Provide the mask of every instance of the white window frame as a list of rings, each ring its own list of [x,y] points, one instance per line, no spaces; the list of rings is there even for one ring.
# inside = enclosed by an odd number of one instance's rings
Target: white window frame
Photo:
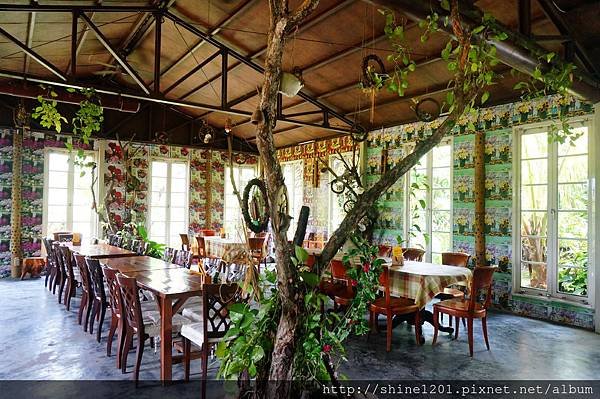
[[[296,191],[296,184],[295,173],[293,182],[285,182],[287,188],[289,201],[292,206],[289,207],[289,213],[292,218],[290,227],[288,230],[288,239],[293,239],[297,226],[299,214],[301,208],[304,203],[304,175],[303,170],[304,166],[304,162],[301,158],[300,160],[289,161],[281,163],[282,171],[287,165],[295,169],[299,164],[301,171],[302,183],[300,186],[300,196],[302,199],[301,204],[299,209],[295,209],[294,204],[296,195],[299,194]]]
[[[148,215],[146,219],[146,226],[149,237],[152,237],[152,233],[151,226],[152,222],[151,218],[152,196],[152,162],[163,162],[167,163],[166,204],[166,215],[165,226],[166,224],[165,239],[167,242],[163,243],[168,247],[170,246],[168,242],[171,236],[171,217],[170,213],[171,201],[171,164],[178,163],[186,165],[186,182],[189,188],[190,180],[190,169],[188,160],[176,159],[157,157],[151,157],[149,161],[149,174],[148,209]],[[184,209],[188,211],[184,213],[184,231],[179,232],[176,234],[184,233],[189,230],[189,201],[190,191],[188,190],[185,200]]]
[[[332,201],[338,201],[338,197],[345,194],[338,194],[334,193],[331,189],[331,183],[335,177],[328,170],[328,194],[329,198],[328,203],[328,222],[327,226],[328,230],[328,237],[330,237],[339,226],[342,222],[343,218],[334,227],[334,221],[332,216],[333,212],[334,202]],[[336,155],[330,155],[328,159],[329,167],[335,171],[333,163],[335,161],[342,161],[339,159],[339,155],[335,154]],[[340,154],[348,163],[347,157],[352,157],[352,151],[347,151]],[[345,218],[346,213],[344,210],[342,204],[341,209]],[[355,154],[355,156],[359,156],[359,154]]]
[[[570,127],[588,126],[588,132],[588,233],[588,284],[587,297],[558,292],[558,225],[556,208],[558,207],[558,194],[554,189],[559,181],[556,175],[556,166],[558,159],[558,143],[551,143],[548,147],[548,165],[547,204],[548,218],[547,249],[547,289],[543,290],[524,287],[521,286],[521,200],[520,196],[521,180],[521,137],[526,130],[529,134],[544,132],[549,132],[551,122],[543,122],[521,126],[513,128],[513,241],[512,245],[513,283],[513,294],[521,295],[580,305],[590,308],[594,306],[595,296],[596,278],[595,274],[596,236],[595,232],[597,227],[595,208],[596,194],[595,182],[599,167],[596,163],[596,142],[594,124],[590,117],[576,117],[568,120]]]
[[[228,220],[227,207],[227,185],[231,182],[229,182],[231,174],[229,171],[230,167],[229,165],[225,165],[224,170],[224,179],[223,202],[223,228],[226,232],[227,228],[226,224],[234,220],[231,217],[231,220]],[[252,169],[255,177],[256,177],[257,173],[257,165],[253,165],[239,164],[237,165],[233,164],[234,174],[238,173],[237,177],[238,181],[235,183],[238,184],[240,183],[242,171],[240,170],[247,169]],[[241,187],[238,186],[237,189],[242,197],[245,187],[246,186]],[[242,218],[242,217],[240,208],[239,212],[237,225]],[[236,198],[237,207],[239,205]],[[243,234],[239,238],[243,238]]]
[[[433,149],[423,156],[427,160],[426,175],[427,183],[428,187],[426,188],[425,229],[420,226],[423,233],[427,234],[429,238],[424,249],[426,251],[424,259],[427,262],[432,262],[432,246],[433,242],[432,235],[432,217],[434,211],[449,211],[450,217],[449,222],[450,230],[448,231],[450,238],[448,251],[452,251],[454,234],[452,226],[454,217],[453,210],[453,162],[454,150],[452,137],[448,137],[441,141],[437,146],[443,146],[448,145],[451,151],[449,169],[450,178],[449,183],[450,201],[448,209],[433,209],[432,205],[433,201]],[[412,246],[410,234],[410,230],[412,226],[412,209],[410,203],[411,176],[414,166],[404,177],[404,217],[403,234],[408,246]]]
[[[75,160],[76,154],[75,150],[70,152],[67,148],[44,148],[44,177],[43,198],[42,232],[44,237],[48,237],[48,209],[49,175],[49,163],[50,153],[62,153],[69,156],[68,175],[69,180],[67,183],[67,211],[66,230],[73,231],[73,205]],[[99,230],[98,215],[93,211],[92,225],[90,230],[94,236],[98,236]],[[96,150],[85,150],[83,154],[92,156],[97,165],[99,161],[99,152]],[[99,191],[99,178],[95,185],[96,200],[98,200],[98,196],[102,195]],[[88,241],[93,237],[83,237],[84,240]],[[91,173],[89,170],[85,173]]]

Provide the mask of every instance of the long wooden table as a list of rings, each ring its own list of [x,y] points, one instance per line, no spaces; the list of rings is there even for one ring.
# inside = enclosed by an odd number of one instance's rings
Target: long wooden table
[[[74,252],[84,256],[97,259],[101,259],[125,257],[129,257],[138,256],[138,254],[129,250],[107,244],[102,243],[96,244],[86,244],[78,246],[73,245],[68,243],[63,244],[64,245],[70,248]]]
[[[163,260],[154,258],[147,256],[132,256],[130,257],[124,257],[103,259],[101,263],[124,274],[131,272],[151,270],[179,269],[183,267]]]
[[[185,268],[166,268],[161,269],[130,271],[122,273],[130,277],[136,278],[137,284],[140,288],[150,291],[156,296],[161,316],[160,336],[161,340],[160,350],[161,358],[161,379],[164,383],[172,379],[172,366],[173,362],[172,347],[172,316],[179,311],[188,298],[201,295],[204,279],[200,274],[192,272]]]

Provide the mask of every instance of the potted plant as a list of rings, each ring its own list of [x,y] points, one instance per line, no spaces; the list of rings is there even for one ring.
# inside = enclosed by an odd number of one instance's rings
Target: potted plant
[[[459,130],[460,134],[464,134],[466,130],[468,124],[468,120],[467,116],[464,115],[459,118],[457,123],[459,127]]]
[[[368,164],[369,168],[371,174],[378,174],[378,166],[379,166],[377,161],[375,158],[371,158],[368,160]]]

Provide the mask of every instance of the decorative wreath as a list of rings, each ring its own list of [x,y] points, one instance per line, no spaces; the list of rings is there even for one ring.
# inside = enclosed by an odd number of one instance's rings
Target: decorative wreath
[[[269,208],[267,198],[266,185],[261,179],[256,178],[249,181],[244,190],[242,201],[242,213],[248,227],[253,233],[260,233],[267,230],[269,219]],[[253,186],[257,186],[264,200],[265,211],[263,215],[259,215],[261,219],[257,221],[252,219],[249,212],[250,198],[250,192]]]
[[[437,118],[440,114],[441,108],[439,102],[432,98],[428,97],[418,101],[415,107],[415,111],[417,116],[419,120],[425,122],[429,122]],[[431,108],[428,110],[422,109],[425,107]]]
[[[345,186],[342,180],[337,178],[336,178],[331,181],[331,190],[336,194],[341,194],[344,192],[345,188]]]
[[[366,140],[368,136],[368,134],[367,130],[362,127],[362,126],[354,124],[351,128],[350,132],[349,132],[352,139],[356,142],[362,142]]]
[[[370,88],[375,86],[376,84],[373,79],[373,75],[369,68],[371,61],[375,63],[379,70],[375,70],[374,72],[380,75],[385,75],[386,73],[385,67],[383,62],[380,57],[374,54],[372,54],[363,58],[362,65],[362,82],[363,88]]]

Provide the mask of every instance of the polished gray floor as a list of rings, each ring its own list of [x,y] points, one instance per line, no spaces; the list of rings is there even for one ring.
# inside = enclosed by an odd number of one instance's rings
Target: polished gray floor
[[[343,365],[342,372],[352,379],[412,379],[416,380],[449,379],[487,380],[494,379],[600,379],[600,335],[587,331],[506,314],[494,313],[489,317],[489,331],[492,351],[485,350],[479,323],[475,324],[475,358],[469,358],[466,336],[462,330],[458,340],[453,340],[446,334],[441,334],[435,347],[431,346],[432,329],[427,325],[424,330],[427,341],[423,348],[415,345],[413,332],[403,324],[394,330],[392,352],[385,353],[385,333],[372,336],[351,338],[348,344],[348,362]],[[44,287],[42,279],[19,281],[5,279],[0,281],[0,380],[126,380],[131,378],[135,353],[130,353],[126,376],[115,368],[115,357],[106,357],[106,335],[108,323],[104,325],[102,343],[97,343],[93,337],[83,331],[76,321],[79,301],[75,298],[68,313]],[[144,380],[156,380],[159,376],[159,355],[146,345],[140,377]],[[182,376],[182,365],[173,365],[174,380],[180,380]],[[193,378],[199,378],[200,364],[196,360],[192,365]],[[217,365],[214,361],[209,370],[211,376],[216,375]]]

